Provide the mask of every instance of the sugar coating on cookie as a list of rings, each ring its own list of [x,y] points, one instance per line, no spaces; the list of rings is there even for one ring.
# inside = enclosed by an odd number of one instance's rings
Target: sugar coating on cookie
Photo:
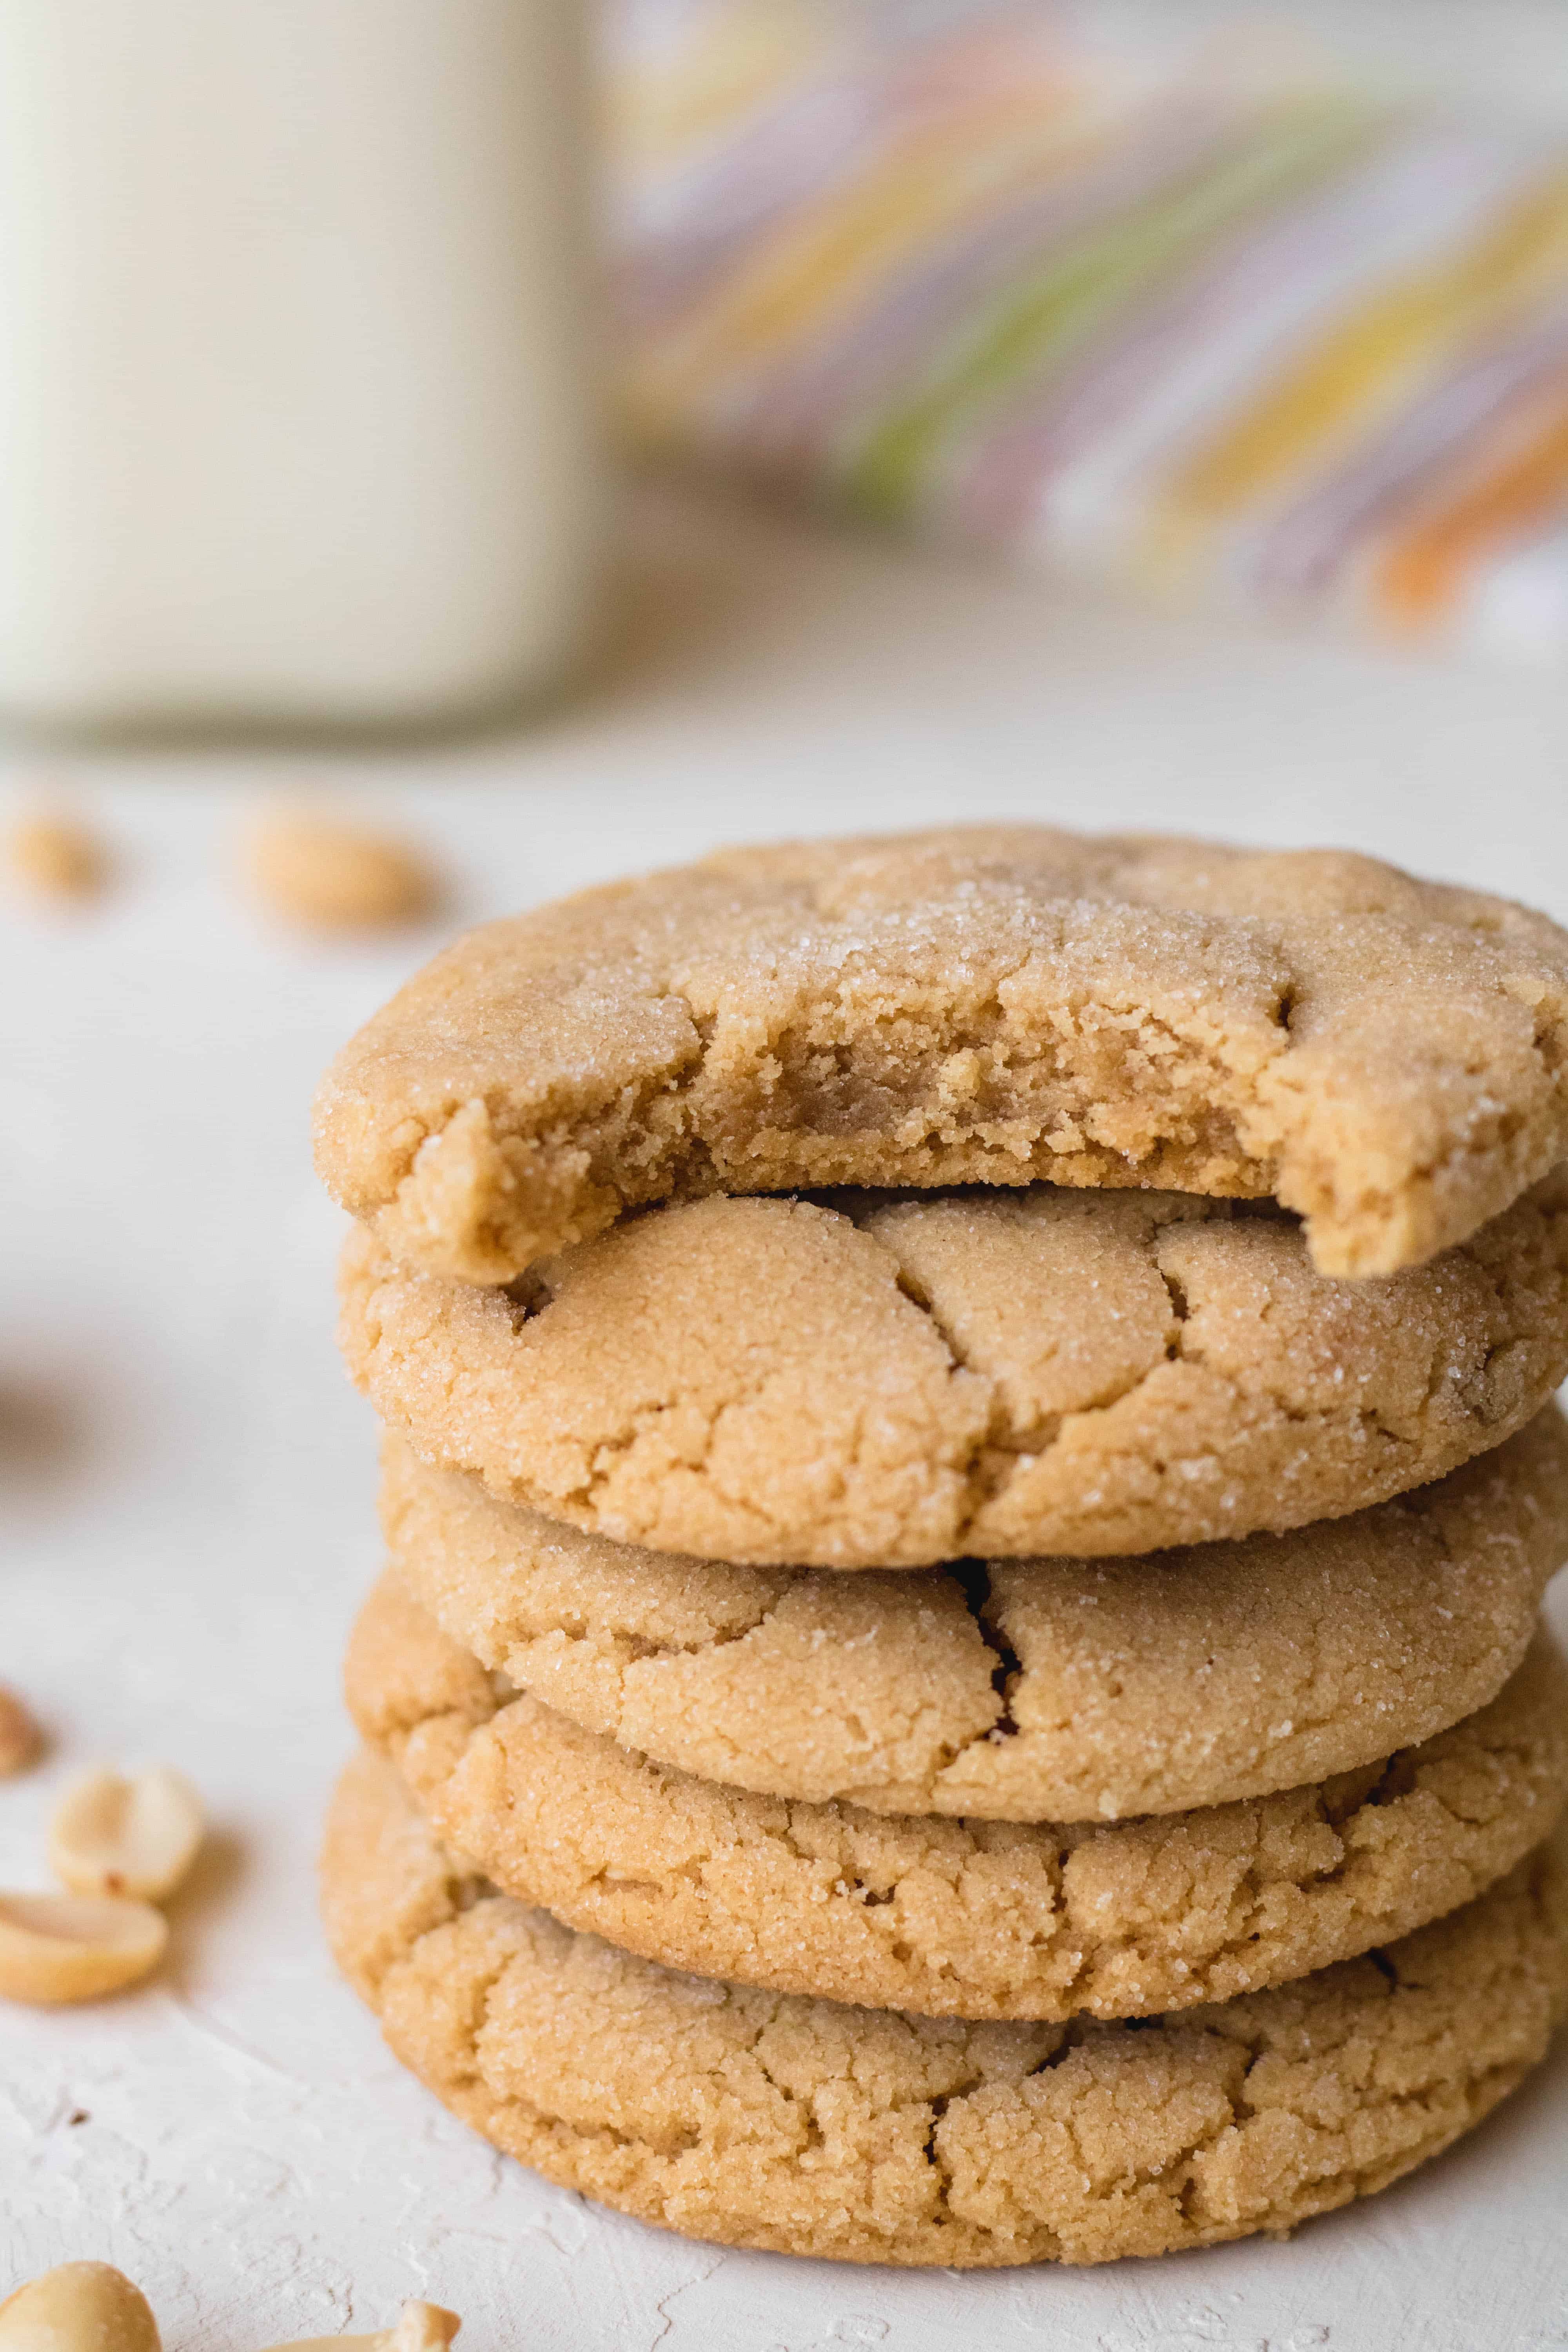
[[[1352,1517],[1291,1532],[1118,1560],[977,1560],[921,1574],[758,1569],[625,1548],[496,1502],[474,1478],[432,1470],[395,1437],[385,1445],[383,1518],[397,1572],[448,1634],[493,1669],[583,1726],[699,1777],[807,1802],[843,1799],[879,1811],[1058,1822],[1177,1811],[1319,1781],[1425,1740],[1491,1700],[1525,1654],[1546,1582],[1568,1553],[1568,1426],[1552,1406],[1505,1444],[1435,1484]]]
[[[375,1226],[389,1254],[469,1281],[502,1283],[642,1202],[698,1195],[855,1185],[1139,1185],[1236,1197],[1272,1195],[1304,1216],[1315,1264],[1339,1276],[1392,1273],[1462,1239],[1568,1155],[1568,936],[1544,917],[1479,892],[1425,883],[1363,856],[1328,851],[1257,852],[1158,836],[1088,837],[1026,824],[727,851],[695,866],[595,890],[476,930],[412,980],[337,1057],[317,1099],[317,1165],[337,1200]]]
[[[1353,1285],[1315,1272],[1295,1220],[1270,1209],[1158,1192],[837,1193],[827,1202],[723,1198],[648,1211],[534,1270],[523,1296],[423,1274],[390,1260],[373,1232],[354,1227],[342,1252],[341,1338],[350,1369],[388,1423],[406,1430],[427,1458],[479,1473],[498,1495],[623,1541],[735,1561],[856,1568],[923,1565],[968,1553],[1114,1555],[1294,1527],[1359,1509],[1440,1475],[1522,1425],[1568,1374],[1568,1175],[1558,1171],[1471,1237],[1421,1267]]]
[[[791,1804],[676,1773],[505,1689],[388,1577],[362,1610],[345,1660],[345,1695],[361,1738],[391,1757],[432,1826],[504,1892],[665,1966],[815,1997],[973,2019],[1114,2016],[1174,2010],[1289,1980],[1398,1937],[1471,1900],[1542,1840],[1568,1797],[1568,1670],[1544,1634],[1492,1704],[1428,1742],[1327,1782],[1242,1803],[1113,1825],[1021,1824],[880,1816],[850,1806]]]
[[[1568,2000],[1568,1887],[1561,1857],[1544,1847],[1479,1901],[1380,1952],[1270,1990],[1141,2023],[961,2022],[801,1999],[677,1973],[574,1932],[494,1891],[425,1829],[389,1765],[362,1755],[339,1786],[323,1853],[324,1916],[337,1960],[375,2011],[391,2048],[459,2117],[550,2179],[691,2237],[852,2261],[975,2266],[1047,2260],[1085,2263],[1285,2230],[1398,2179],[1472,2127],[1540,2060]]]

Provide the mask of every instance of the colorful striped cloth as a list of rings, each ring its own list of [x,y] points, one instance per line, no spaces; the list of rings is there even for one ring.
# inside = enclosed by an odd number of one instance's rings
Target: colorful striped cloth
[[[1110,51],[1057,8],[986,0],[621,0],[613,32],[617,274],[629,418],[641,440],[927,536],[1258,607],[1307,610],[1551,660],[1568,657],[1568,141],[1526,123],[1483,122],[1353,92],[1246,51],[1184,59]]]

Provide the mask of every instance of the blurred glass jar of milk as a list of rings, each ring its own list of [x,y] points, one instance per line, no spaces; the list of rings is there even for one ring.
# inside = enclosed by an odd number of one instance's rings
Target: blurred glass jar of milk
[[[0,713],[68,728],[395,727],[446,722],[545,691],[573,662],[595,599],[603,474],[593,375],[588,73],[581,0],[0,0]]]

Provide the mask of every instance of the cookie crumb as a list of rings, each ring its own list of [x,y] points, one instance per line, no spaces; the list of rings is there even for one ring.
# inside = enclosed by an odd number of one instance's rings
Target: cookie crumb
[[[0,1685],[0,1779],[9,1778],[23,1771],[36,1760],[42,1748],[42,1737],[37,1722],[21,1696],[8,1687]]]
[[[59,900],[79,900],[98,895],[109,880],[110,858],[102,840],[79,821],[53,812],[38,812],[20,817],[12,824],[5,844],[5,861],[15,880],[35,896]]]
[[[268,909],[299,928],[347,931],[387,929],[429,918],[442,897],[438,877],[429,859],[418,848],[399,839],[332,818],[287,809],[268,816],[253,831],[248,846],[247,871],[250,887]]]

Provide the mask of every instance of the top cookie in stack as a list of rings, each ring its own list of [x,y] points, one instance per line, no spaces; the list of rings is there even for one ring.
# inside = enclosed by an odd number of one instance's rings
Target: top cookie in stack
[[[1463,1240],[1568,1154],[1568,937],[1544,918],[1483,894],[1424,883],[1342,853],[1254,853],[1163,838],[1096,839],[1008,825],[723,853],[689,868],[597,890],[479,930],[435,961],[359,1034],[329,1074],[318,1108],[319,1166],[330,1190],[401,1260],[469,1281],[502,1284],[636,1207],[659,1201],[842,1185],[1057,1184],[1167,1188],[1214,1197],[1271,1198],[1303,1217],[1314,1265],[1335,1277],[1394,1274]]]
[[[501,2145],[630,2210],[738,2242],[900,2261],[1092,2259],[1283,2226],[1404,2171],[1472,2121],[1533,2059],[1568,1981],[1544,1838],[1568,1789],[1561,1666],[1530,1637],[1542,1589],[1568,1547],[1568,1440],[1550,1402],[1568,1359],[1568,937],[1540,915],[1352,856],[980,827],[734,853],[487,926],[419,973],[338,1057],[318,1104],[321,1171],[357,1222],[343,1255],[343,1349],[390,1432],[384,1504],[395,1579],[371,1604],[350,1662],[355,1721],[397,1769],[363,1763],[338,1803],[326,1866],[334,1942],[410,2063]],[[1285,1995],[1319,2004],[1361,2053],[1336,2077],[1342,2129],[1297,2144],[1267,2099],[1258,2178],[1215,2189],[1205,2072],[1291,2040]],[[1367,2051],[1432,2037],[1352,1956],[1415,1929],[1507,1947],[1509,2050],[1494,2047],[1469,1944],[1415,2122],[1372,2099]],[[732,2057],[692,2055],[687,1992],[712,1977],[789,2013],[815,2134],[755,2120],[754,2178],[733,2163]],[[1193,2136],[1155,2160],[1139,2135],[1110,2163],[1113,2209],[1041,2137],[1035,2074],[1072,2104],[1068,2051],[1096,2079],[1164,2067]],[[952,2153],[974,2121],[930,2054],[933,2019],[1055,2021],[1048,2052],[958,2063],[996,2136],[978,2188]],[[897,2032],[920,2079],[859,2118],[847,2153],[829,2085]],[[511,2025],[475,2045],[451,2005],[468,1968],[518,1989]],[[638,2059],[600,2055],[588,2085],[552,2070],[635,2012]],[[859,2167],[920,2108],[926,2125],[872,2193]]]

